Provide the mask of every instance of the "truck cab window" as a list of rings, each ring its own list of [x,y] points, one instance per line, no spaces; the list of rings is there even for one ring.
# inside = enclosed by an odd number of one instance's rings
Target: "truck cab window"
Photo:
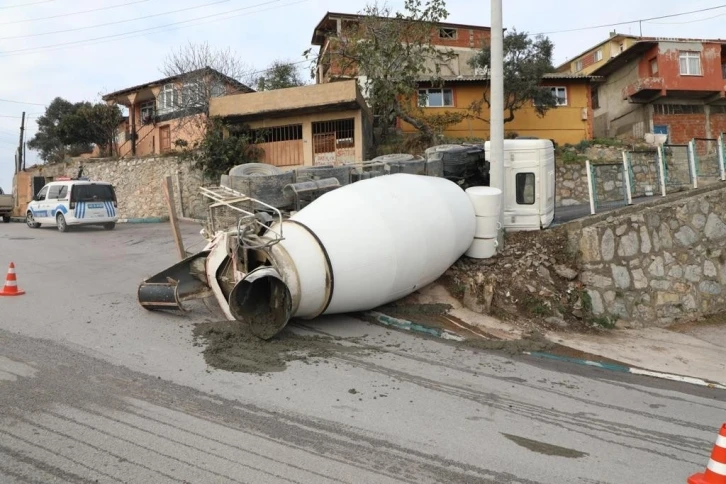
[[[535,173],[517,173],[515,178],[516,190],[516,203],[520,205],[533,205],[535,202]]]

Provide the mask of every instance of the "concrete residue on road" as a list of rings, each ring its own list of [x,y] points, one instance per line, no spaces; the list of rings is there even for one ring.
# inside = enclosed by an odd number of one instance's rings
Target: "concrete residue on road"
[[[312,336],[297,334],[287,328],[271,340],[262,340],[253,334],[248,325],[238,322],[222,321],[197,324],[193,332],[198,347],[206,344],[203,354],[206,362],[209,366],[226,371],[246,373],[262,373],[279,372],[285,370],[288,363],[293,361],[316,362],[325,360],[339,354],[368,353],[374,349],[369,347],[355,346],[355,338],[347,339],[316,335]]]
[[[517,444],[531,451],[545,455],[558,457],[573,458],[581,458],[589,455],[587,453],[563,447],[557,446],[539,441],[504,433],[501,433],[504,437]]]

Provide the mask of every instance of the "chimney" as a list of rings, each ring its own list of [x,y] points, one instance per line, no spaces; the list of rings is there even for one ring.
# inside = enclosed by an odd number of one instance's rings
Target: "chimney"
[[[615,37],[617,35],[617,31],[615,30],[614,30],[609,34],[610,38]]]

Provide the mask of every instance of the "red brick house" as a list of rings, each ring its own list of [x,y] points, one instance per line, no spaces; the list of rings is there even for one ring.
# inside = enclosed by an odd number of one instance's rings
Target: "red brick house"
[[[440,66],[442,76],[468,76],[482,73],[476,72],[468,63],[491,37],[491,31],[489,27],[449,23],[436,23],[431,34],[432,44],[454,52],[454,57],[445,64]],[[348,73],[343,73],[335,61],[335,41],[350,25],[360,22],[363,15],[328,12],[314,29],[311,43],[319,48],[319,53],[316,74],[316,83],[323,83],[351,77]]]
[[[648,133],[667,134],[670,143],[683,144],[694,138],[714,138],[726,130],[726,40],[663,39],[643,38],[638,42],[594,71],[592,75],[604,77],[604,83],[593,89],[594,137],[612,137],[620,135],[629,135],[639,138]]]

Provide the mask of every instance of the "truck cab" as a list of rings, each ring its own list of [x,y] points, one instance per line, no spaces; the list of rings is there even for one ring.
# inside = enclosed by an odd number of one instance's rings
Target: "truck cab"
[[[548,139],[506,139],[504,143],[504,157],[503,164],[505,189],[502,204],[503,215],[502,226],[508,231],[527,231],[540,230],[549,226],[554,219],[555,203],[555,161],[554,144]],[[486,158],[491,164],[499,162],[491,159],[491,146],[489,140],[485,144]]]

